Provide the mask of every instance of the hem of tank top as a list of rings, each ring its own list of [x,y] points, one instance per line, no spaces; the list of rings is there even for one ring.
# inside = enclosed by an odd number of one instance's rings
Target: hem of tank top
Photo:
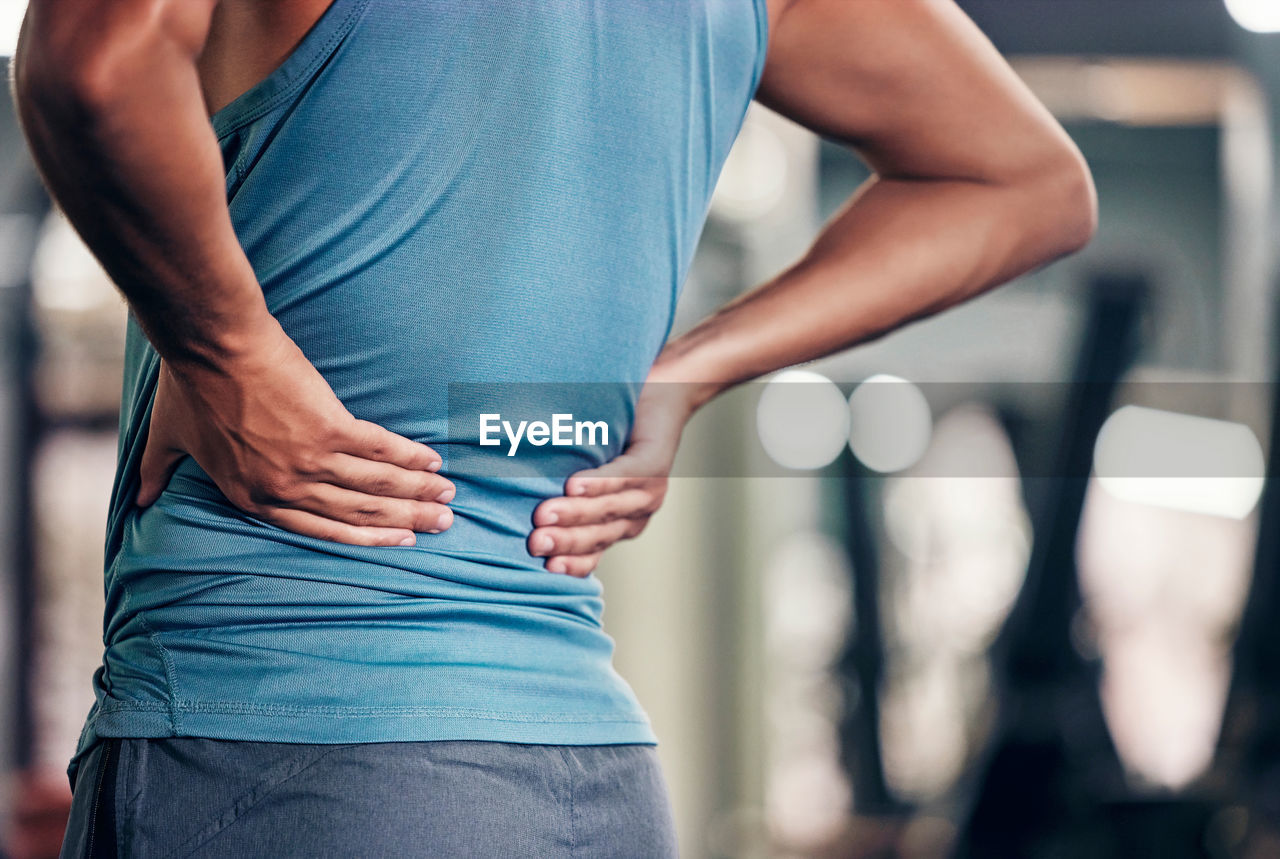
[[[301,715],[320,715],[338,718],[372,718],[388,716],[433,716],[535,724],[579,724],[602,723],[647,724],[647,719],[632,712],[616,712],[597,715],[581,714],[531,714],[526,712],[460,707],[421,705],[301,705],[230,701],[204,701],[193,699],[182,699],[173,706],[187,714],[228,715],[251,715],[277,717],[291,717]],[[170,708],[164,701],[118,701],[99,707],[95,720],[118,713],[147,713],[166,714]],[[180,733],[183,729],[179,727],[174,730]]]
[[[501,711],[473,711],[462,708],[424,707],[383,707],[394,712],[341,715],[304,708],[278,713],[231,711],[204,708],[190,711],[181,731],[173,728],[163,703],[139,701],[103,707],[86,724],[76,755],[84,750],[90,738],[117,737],[150,738],[197,736],[216,739],[314,743],[331,743],[453,740],[478,740],[579,745],[633,743],[656,745],[659,739],[647,714],[548,717],[525,713],[502,715]]]
[[[423,722],[419,713],[398,713],[400,730],[389,730],[385,723],[378,726],[383,730],[362,730],[360,739],[326,737],[322,727],[347,718],[329,715],[319,725],[315,719],[300,723],[298,716],[315,715],[306,712],[286,714],[238,714],[234,731],[216,720],[219,714],[201,713],[181,731],[175,731],[168,719],[167,707],[161,702],[135,701],[100,708],[98,701],[81,730],[80,738],[65,770],[71,784],[95,742],[105,738],[158,739],[177,737],[198,737],[244,741],[344,744],[379,742],[451,740],[511,742],[544,745],[659,745],[659,739],[646,713],[642,710],[626,718],[583,718],[576,721],[551,721],[532,719],[526,713],[520,719],[498,719],[459,715]],[[346,725],[368,726],[373,723],[346,721]],[[298,732],[300,725],[310,728],[309,732]]]
[[[263,116],[292,94],[327,61],[367,7],[370,0],[334,0],[331,4],[283,61],[267,76],[216,112],[209,120],[219,142],[235,131]]]

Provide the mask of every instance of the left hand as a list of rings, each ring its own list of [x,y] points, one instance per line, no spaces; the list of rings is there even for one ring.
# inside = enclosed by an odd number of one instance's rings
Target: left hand
[[[654,383],[651,376],[637,400],[635,420],[628,445],[619,456],[602,466],[574,473],[565,480],[565,495],[545,500],[533,512],[534,529],[526,542],[531,555],[545,557],[545,570],[586,578],[596,567],[604,551],[617,542],[639,536],[663,501],[668,487],[668,478],[682,431],[693,410],[687,394],[688,385]]]

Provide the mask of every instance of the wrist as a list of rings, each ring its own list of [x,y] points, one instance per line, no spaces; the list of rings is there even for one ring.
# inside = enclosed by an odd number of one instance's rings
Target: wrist
[[[688,353],[681,349],[678,344],[673,343],[661,353],[650,370],[647,382],[661,386],[668,391],[668,399],[678,402],[686,417],[691,416],[704,405],[728,387],[691,361]]]
[[[181,374],[205,372],[229,375],[277,361],[281,346],[291,342],[278,321],[263,305],[259,308],[206,326],[205,330],[182,337],[180,342],[172,343],[163,357],[173,370]]]

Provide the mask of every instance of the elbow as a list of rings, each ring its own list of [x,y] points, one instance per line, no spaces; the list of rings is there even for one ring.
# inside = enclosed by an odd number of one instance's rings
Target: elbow
[[[1038,224],[1040,228],[1037,232],[1043,246],[1043,261],[1048,262],[1082,250],[1092,240],[1098,229],[1098,205],[1097,192],[1090,169],[1080,152],[1073,146],[1067,146],[1043,172],[1032,193],[1036,217],[1027,222]]]
[[[1065,168],[1062,183],[1064,187],[1064,208],[1067,214],[1061,233],[1064,243],[1063,253],[1075,253],[1086,247],[1097,233],[1099,220],[1097,191],[1091,172],[1083,156],[1074,147],[1069,166]]]

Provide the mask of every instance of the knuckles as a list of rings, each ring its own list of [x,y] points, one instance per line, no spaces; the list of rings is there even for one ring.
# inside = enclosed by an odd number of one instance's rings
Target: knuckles
[[[251,503],[260,507],[284,504],[297,500],[300,494],[293,479],[279,474],[270,474],[249,482],[246,488],[246,496]]]
[[[350,426],[344,421],[340,421],[327,417],[320,420],[312,431],[314,440],[319,447],[328,450],[336,449],[340,441],[345,439]]]
[[[366,490],[369,494],[381,496],[387,496],[394,495],[396,487],[393,480],[389,478],[380,476],[371,479]]]
[[[378,524],[383,514],[382,510],[371,505],[363,505],[350,513],[350,520],[351,524],[360,525],[369,525]]]

